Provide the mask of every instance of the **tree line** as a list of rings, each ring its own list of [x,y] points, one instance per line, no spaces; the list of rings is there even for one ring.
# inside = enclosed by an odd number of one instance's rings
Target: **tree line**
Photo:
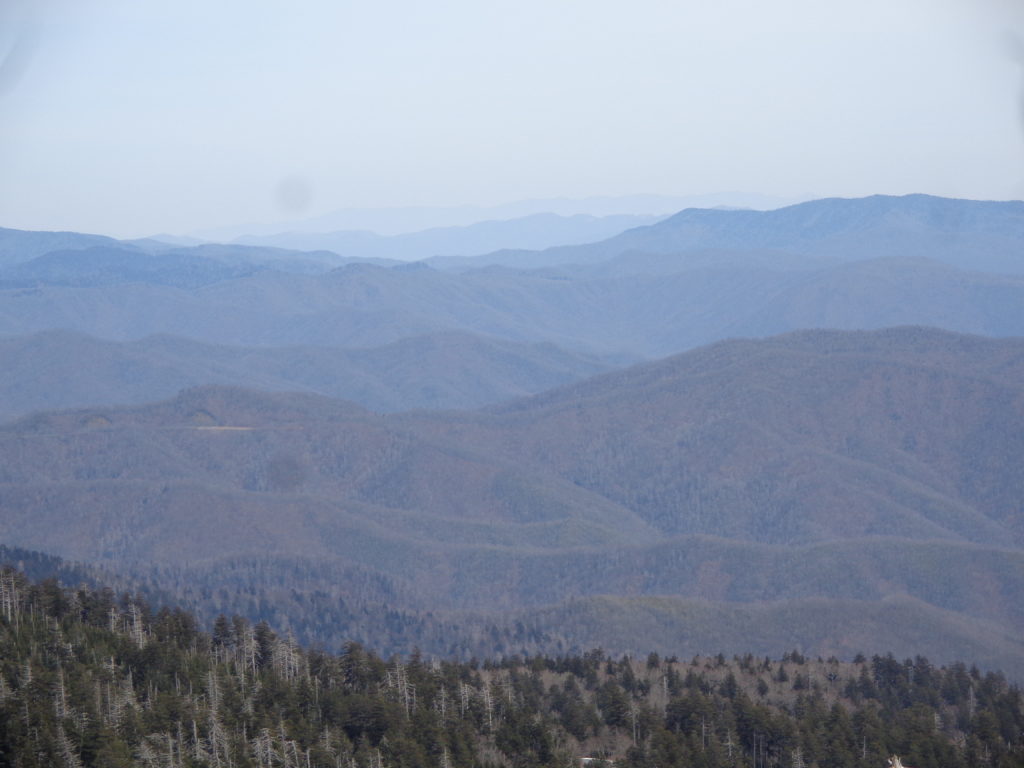
[[[66,588],[53,579],[33,581],[15,569],[0,571],[0,765],[15,768],[214,768],[514,768],[575,766],[585,757],[613,761],[617,768],[883,768],[892,753],[914,768],[1010,767],[1024,765],[1024,705],[1020,689],[999,674],[960,664],[938,667],[921,658],[811,659],[795,650],[776,660],[751,656],[615,658],[598,649],[570,656],[511,656],[498,660],[452,661],[413,653],[386,659],[357,643],[347,642],[340,653],[302,647],[289,632],[236,616],[218,616],[208,631],[189,611],[166,607],[155,610],[142,597],[89,586]]]

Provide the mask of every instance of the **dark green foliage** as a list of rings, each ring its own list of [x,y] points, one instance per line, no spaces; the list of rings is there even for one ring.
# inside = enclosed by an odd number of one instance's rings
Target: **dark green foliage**
[[[921,656],[901,662],[888,655],[856,664],[787,654],[794,683],[769,678],[772,664],[746,657],[697,657],[684,665],[672,658],[612,659],[599,650],[569,657],[509,657],[499,662],[463,663],[430,660],[418,652],[386,660],[351,641],[339,655],[300,648],[291,637],[241,618],[218,617],[208,635],[189,612],[168,608],[153,611],[141,598],[85,588],[67,590],[51,579],[32,583],[16,570],[0,571],[0,766],[14,768],[73,767],[284,768],[465,768],[491,766],[564,768],[583,755],[611,759],[624,768],[816,765],[820,768],[883,768],[886,755],[897,753],[916,768],[967,768],[974,765],[1019,766],[1024,758],[1024,696],[1000,675],[956,665],[936,668]]]

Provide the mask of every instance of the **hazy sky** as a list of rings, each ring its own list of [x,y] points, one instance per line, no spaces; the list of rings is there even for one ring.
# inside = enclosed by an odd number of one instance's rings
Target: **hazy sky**
[[[0,0],[0,226],[91,231],[123,236],[189,231],[229,224],[307,217],[352,206],[491,204],[522,198],[640,193],[697,194],[730,190],[790,197],[918,192],[989,199],[1024,198],[1024,0],[632,0],[435,0],[428,2],[309,0],[289,3],[254,0]]]

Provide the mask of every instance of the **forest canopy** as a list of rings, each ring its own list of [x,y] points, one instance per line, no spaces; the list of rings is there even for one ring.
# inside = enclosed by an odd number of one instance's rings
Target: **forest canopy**
[[[514,656],[497,661],[451,662],[417,653],[385,659],[352,641],[338,654],[300,647],[292,636],[239,617],[219,616],[208,633],[189,612],[165,607],[155,610],[139,597],[91,587],[65,588],[52,579],[34,582],[9,567],[0,574],[0,765],[22,768],[51,767],[203,766],[345,768],[579,765],[584,756],[630,768],[674,766],[833,767],[884,766],[892,753],[914,768],[1005,767],[1021,765],[1024,755],[1024,701],[1019,688],[1000,675],[958,663],[938,668],[923,658],[859,657],[850,662],[808,657],[795,650],[778,659],[744,656],[613,658],[599,649],[575,656]]]

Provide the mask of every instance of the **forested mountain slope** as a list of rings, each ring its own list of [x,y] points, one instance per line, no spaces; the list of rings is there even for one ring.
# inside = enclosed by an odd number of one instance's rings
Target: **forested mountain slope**
[[[312,396],[262,394],[223,388],[195,389],[159,405],[40,414],[0,429],[0,541],[118,567],[183,566],[209,591],[217,589],[217,561],[273,556],[298,564],[311,560],[366,569],[390,579],[401,608],[520,612],[526,616],[575,596],[658,596],[709,601],[734,618],[736,608],[772,601],[808,618],[790,626],[792,640],[813,647],[908,647],[918,634],[915,623],[893,628],[878,601],[906,596],[905,610],[936,630],[926,642],[937,659],[967,647],[1005,668],[1024,668],[1024,618],[1017,598],[1024,588],[1024,533],[1018,508],[1024,484],[1018,465],[1024,431],[1024,347],[1018,339],[990,340],[915,327],[873,332],[803,332],[766,340],[727,342],[483,411],[377,416],[350,404]],[[664,605],[659,614],[667,626],[685,627],[687,611]],[[296,589],[321,589],[314,579],[299,580]]]
[[[178,609],[153,610],[141,599],[88,589],[63,590],[54,582],[28,584],[20,574],[5,569],[0,572],[0,761],[21,768],[61,765],[114,768],[163,765],[311,768],[402,766],[567,766],[583,756],[612,759],[626,768],[702,765],[711,768],[744,764],[814,764],[822,768],[879,767],[894,752],[920,768],[965,768],[982,763],[1002,768],[1020,764],[1024,718],[1020,690],[1000,676],[958,663],[939,668],[920,655],[902,662],[887,654],[846,662],[809,658],[794,650],[775,660],[750,655],[679,658],[614,659],[597,648],[578,656],[510,658],[500,663],[430,661],[419,654],[386,660],[352,642],[338,655],[301,649],[291,637],[237,617],[219,617],[209,634],[198,630],[194,616]]]
[[[319,250],[298,251],[266,246],[208,243],[186,244],[156,239],[120,240],[104,236],[71,232],[32,231],[0,228],[0,283],[77,284],[81,285],[141,281],[180,283],[195,271],[247,267],[249,272],[261,269],[274,269],[285,272],[320,273],[354,260],[331,252]]]
[[[419,265],[388,268],[357,263],[322,275],[287,274],[265,269],[249,276],[190,288],[143,282],[88,286],[46,285],[0,290],[0,334],[25,335],[48,329],[68,329],[109,340],[135,340],[149,335],[170,334],[219,345],[364,347],[384,345],[412,336],[459,330],[525,343],[546,342],[584,353],[662,356],[735,335],[765,335],[803,328],[869,329],[899,324],[929,324],[957,331],[999,336],[1024,335],[1024,278],[964,272],[935,262],[892,259],[825,266],[812,270],[739,263],[688,268],[683,264],[674,273],[607,277],[488,268],[454,275]]]
[[[22,337],[0,338],[0,422],[38,410],[100,405],[129,405],[165,399],[186,388],[202,385],[235,385],[265,390],[307,392],[353,400],[371,410],[386,412],[419,408],[472,408],[542,391],[611,369],[611,363],[595,357],[572,353],[549,344],[522,344],[455,331],[410,338],[379,347],[359,350],[308,346],[284,347],[238,347],[209,345],[178,337],[156,336],[129,342],[104,341],[73,332],[49,331]]]

